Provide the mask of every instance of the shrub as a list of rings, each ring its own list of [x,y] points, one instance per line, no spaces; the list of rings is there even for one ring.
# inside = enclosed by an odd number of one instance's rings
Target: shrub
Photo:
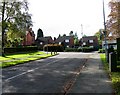
[[[117,65],[120,65],[120,61],[117,61]]]
[[[49,45],[44,45],[43,50],[45,51],[49,50],[47,51],[52,51],[63,52],[64,51],[64,47],[62,45],[56,44],[47,44]]]
[[[37,48],[37,46],[27,46],[25,47],[14,47],[4,48],[4,52],[6,53],[10,53],[23,52],[35,51],[39,50]]]
[[[82,47],[82,51],[85,52],[89,52],[94,51],[94,48],[92,47]]]
[[[65,52],[78,52],[78,48],[65,48]]]
[[[105,53],[105,49],[99,49],[99,53]]]
[[[78,52],[81,52],[82,51],[82,47],[78,47]]]

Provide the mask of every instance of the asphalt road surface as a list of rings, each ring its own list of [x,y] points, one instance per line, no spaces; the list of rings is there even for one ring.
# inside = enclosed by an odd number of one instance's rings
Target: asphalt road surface
[[[22,64],[15,66],[9,67],[2,70],[2,89],[3,93],[64,93],[68,90],[70,86],[70,81],[72,85],[75,85],[71,81],[75,81],[75,77],[77,76],[87,60],[92,53],[60,53],[59,55],[48,58],[30,62],[28,63]]]

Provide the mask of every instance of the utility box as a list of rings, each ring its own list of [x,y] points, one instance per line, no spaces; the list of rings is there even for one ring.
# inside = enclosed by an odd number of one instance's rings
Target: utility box
[[[109,46],[109,47],[106,52],[107,54],[107,61],[109,64],[109,54],[112,52],[114,52],[114,50],[113,46]]]
[[[109,71],[111,72],[115,72],[117,69],[117,59],[116,61],[117,57],[116,59],[116,53],[115,52],[111,52],[110,54],[109,52]]]

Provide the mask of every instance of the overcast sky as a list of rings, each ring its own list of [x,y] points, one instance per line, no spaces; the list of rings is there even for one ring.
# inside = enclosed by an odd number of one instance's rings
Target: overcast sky
[[[29,7],[30,11],[29,11],[32,15],[33,25],[33,29],[36,35],[37,33],[38,28],[40,28],[43,30],[44,36],[47,36],[58,37],[59,34],[63,35],[64,34],[69,35],[69,33],[70,31],[77,32],[77,33],[80,39],[81,35],[81,23],[83,26],[83,34],[87,35],[88,36],[94,35],[100,28],[103,28],[103,16],[102,1],[104,0],[28,0],[29,4],[30,2]],[[111,0],[105,0],[105,6],[106,16],[107,16],[109,12],[108,3]]]

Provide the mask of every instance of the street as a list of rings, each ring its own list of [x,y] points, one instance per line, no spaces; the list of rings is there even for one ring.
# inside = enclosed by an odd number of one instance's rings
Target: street
[[[3,93],[65,93],[70,89],[71,85],[74,85],[74,83],[75,79],[80,72],[84,66],[87,60],[92,53],[65,53],[61,52],[59,55],[55,56],[45,59],[38,60],[23,64],[22,64],[15,66],[6,68],[2,70],[2,89]],[[71,83],[71,84],[69,83],[70,81]]]

